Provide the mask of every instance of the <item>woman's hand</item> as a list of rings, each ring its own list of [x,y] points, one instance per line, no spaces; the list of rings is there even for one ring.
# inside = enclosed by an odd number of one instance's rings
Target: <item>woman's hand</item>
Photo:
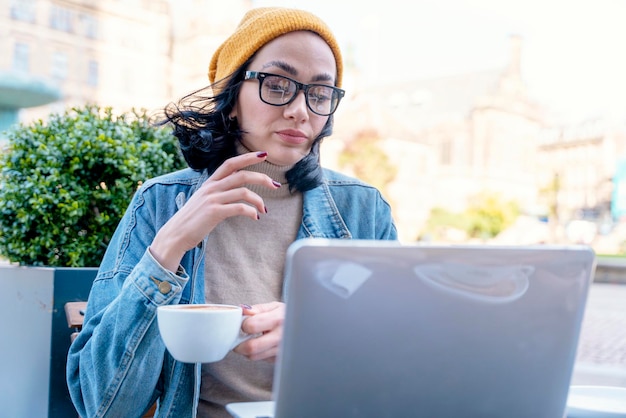
[[[255,184],[274,189],[281,186],[265,174],[248,171],[240,171],[245,167],[259,163],[267,158],[267,152],[251,152],[228,159],[210,176],[190,198],[182,208],[158,231],[150,247],[151,254],[163,267],[171,271],[176,271],[184,253],[195,247],[221,222],[227,218],[235,216],[245,216],[255,220],[259,219],[259,213],[265,213],[265,206],[261,197],[244,186],[246,184]]]
[[[244,307],[243,312],[244,315],[250,315],[250,317],[243,321],[242,328],[243,332],[250,334],[261,334],[257,337],[248,339],[237,346],[234,351],[247,357],[251,360],[265,360],[271,362],[275,362],[283,332],[283,325],[285,314],[285,304],[280,302],[271,302],[262,304],[254,305],[249,309]]]

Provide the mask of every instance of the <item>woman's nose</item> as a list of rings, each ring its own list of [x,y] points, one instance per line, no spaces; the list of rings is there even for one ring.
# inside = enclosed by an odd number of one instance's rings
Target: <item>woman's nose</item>
[[[290,118],[292,117],[298,119],[308,119],[308,108],[306,103],[306,99],[305,92],[301,90],[297,92],[296,96],[292,102],[286,106],[285,115]]]

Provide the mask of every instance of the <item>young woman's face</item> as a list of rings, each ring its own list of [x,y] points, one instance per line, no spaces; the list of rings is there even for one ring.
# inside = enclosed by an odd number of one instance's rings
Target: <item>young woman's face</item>
[[[277,165],[293,165],[309,153],[313,141],[319,134],[330,116],[321,116],[311,111],[307,106],[304,92],[300,90],[292,102],[283,106],[274,106],[263,102],[259,95],[259,84],[262,80],[250,79],[243,82],[235,107],[229,116],[237,118],[241,130],[246,132],[243,136],[243,145],[252,151],[266,151],[268,155],[267,161]],[[266,44],[256,53],[247,70],[284,76],[305,84],[313,83],[334,86],[336,70],[336,63],[331,49],[321,37],[309,31],[298,31],[283,35]]]

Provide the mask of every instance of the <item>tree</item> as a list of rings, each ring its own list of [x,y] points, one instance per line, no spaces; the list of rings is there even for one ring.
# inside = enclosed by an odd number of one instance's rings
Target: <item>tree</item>
[[[339,156],[339,166],[342,168],[350,168],[353,172],[355,176],[379,189],[384,193],[386,188],[395,178],[397,174],[397,167],[393,165],[385,152],[379,147],[380,137],[375,130],[369,129],[358,132],[353,140],[346,145]]]
[[[469,220],[469,228],[468,232],[469,236],[476,238],[493,238],[513,223],[519,214],[519,209],[516,203],[503,200],[499,195],[491,193],[483,193],[473,197],[470,201],[470,205],[466,213]]]
[[[493,238],[513,223],[519,214],[518,205],[514,202],[505,200],[497,194],[484,192],[470,198],[467,209],[461,213],[454,213],[441,208],[433,208],[423,235],[441,239],[442,234],[451,229],[463,231],[467,237],[483,239]]]

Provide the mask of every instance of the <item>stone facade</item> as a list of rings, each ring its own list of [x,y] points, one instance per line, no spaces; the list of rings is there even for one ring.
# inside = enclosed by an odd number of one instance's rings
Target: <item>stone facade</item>
[[[118,0],[106,1],[72,0],[0,0],[0,67],[0,72],[24,74],[58,87],[63,93],[62,99],[50,105],[21,110],[20,120],[25,121],[45,117],[51,112],[62,111],[68,106],[90,103],[96,103],[124,111],[134,108],[161,109],[168,103],[208,84],[207,76],[209,59],[226,32],[233,28],[248,5],[247,1],[220,2],[213,0],[182,0],[177,2],[165,0]]]

